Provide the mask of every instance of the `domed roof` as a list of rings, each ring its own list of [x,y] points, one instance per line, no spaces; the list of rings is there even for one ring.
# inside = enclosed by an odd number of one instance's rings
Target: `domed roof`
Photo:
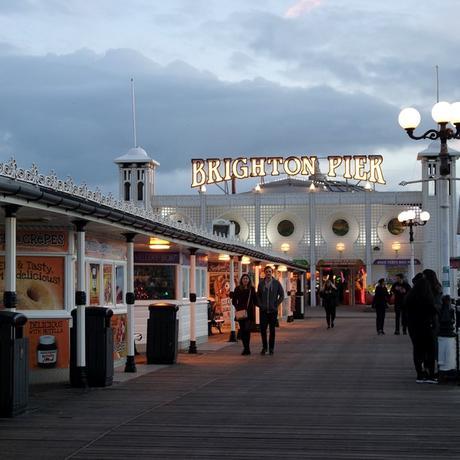
[[[367,191],[365,187],[341,181],[328,180],[327,176],[321,175],[325,178],[320,179],[315,176],[310,176],[309,180],[289,177],[269,182],[259,184],[260,186],[260,190],[266,193],[292,193],[307,192],[311,191],[310,187],[313,185],[317,191],[332,192],[360,192]]]
[[[159,165],[159,163],[149,157],[146,151],[141,147],[133,147],[125,154],[119,157],[114,160],[115,163],[149,163],[153,162],[154,164]]]

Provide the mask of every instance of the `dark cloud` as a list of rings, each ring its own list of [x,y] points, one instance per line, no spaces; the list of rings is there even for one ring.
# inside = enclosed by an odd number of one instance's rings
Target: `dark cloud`
[[[222,82],[207,72],[202,72],[183,62],[174,62],[165,68],[131,50],[112,50],[101,56],[84,49],[71,55],[35,57],[25,56],[0,56],[0,154],[3,160],[12,153],[24,167],[35,161],[44,170],[55,169],[61,177],[70,174],[79,181],[85,180],[92,185],[113,183],[117,173],[112,160],[132,147],[130,77],[135,76],[137,101],[138,141],[160,164],[163,172],[188,169],[192,157],[289,154],[376,153],[379,147],[393,148],[405,138],[396,123],[398,109],[373,97],[360,93],[343,93],[326,86],[319,86],[308,89],[288,88],[260,79],[238,83]]]

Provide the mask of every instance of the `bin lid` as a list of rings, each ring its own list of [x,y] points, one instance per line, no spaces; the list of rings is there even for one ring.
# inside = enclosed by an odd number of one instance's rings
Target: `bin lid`
[[[113,310],[109,308],[105,307],[85,307],[85,316],[109,318],[113,316]],[[74,308],[71,313],[72,317],[75,319],[77,315],[77,308]]]
[[[23,326],[27,323],[27,318],[24,314],[11,311],[7,310],[0,310],[0,324],[8,324],[15,327]]]
[[[149,305],[149,310],[152,309],[162,308],[163,309],[173,309],[176,311],[178,311],[179,307],[175,304],[164,302],[160,302],[158,303],[157,303]]]

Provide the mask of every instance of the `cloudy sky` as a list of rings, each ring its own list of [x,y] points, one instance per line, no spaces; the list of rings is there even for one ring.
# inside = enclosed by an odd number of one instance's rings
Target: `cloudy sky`
[[[102,186],[105,192],[116,190],[117,170],[112,160],[132,147],[130,77],[136,81],[138,141],[160,165],[158,181],[158,193],[197,193],[190,189],[190,158],[248,155],[384,154],[384,172],[390,185],[379,190],[395,189],[398,182],[420,177],[415,154],[428,144],[410,140],[396,123],[400,107],[412,105],[422,110],[422,128],[434,127],[429,112],[436,98],[435,65],[440,67],[441,99],[460,100],[460,64],[457,56],[459,0],[445,0],[440,8],[432,2],[389,0],[382,2],[353,0],[183,0],[0,0],[0,161],[14,156],[22,167],[36,162],[42,171],[54,170],[63,177],[70,175],[79,182]],[[249,187],[240,183],[239,191]]]

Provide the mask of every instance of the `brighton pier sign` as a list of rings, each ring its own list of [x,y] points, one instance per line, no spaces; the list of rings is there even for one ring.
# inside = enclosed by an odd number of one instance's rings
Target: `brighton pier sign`
[[[346,155],[342,156],[328,156],[325,160],[314,156],[264,157],[242,157],[234,159],[229,158],[219,159],[192,159],[192,187],[199,187],[206,184],[210,184],[237,179],[271,176],[278,176],[284,173],[290,176],[311,176],[318,172],[319,161],[327,160],[328,166],[327,177],[334,178],[340,176],[345,179],[353,179],[359,181],[367,181],[373,183],[386,184],[382,169],[383,159],[381,155]]]

